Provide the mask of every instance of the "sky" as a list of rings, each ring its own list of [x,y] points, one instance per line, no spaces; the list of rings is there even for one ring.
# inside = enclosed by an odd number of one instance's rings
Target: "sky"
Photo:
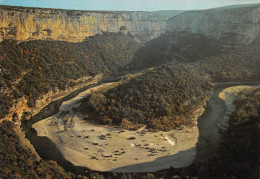
[[[89,10],[109,10],[130,11],[145,11],[168,10],[183,10],[204,9],[239,4],[243,4],[260,3],[260,0],[0,0],[0,5],[4,5],[23,6],[32,7],[57,8],[66,9]]]

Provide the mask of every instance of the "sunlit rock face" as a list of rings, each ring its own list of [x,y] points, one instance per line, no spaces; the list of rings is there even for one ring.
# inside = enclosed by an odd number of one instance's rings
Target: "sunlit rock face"
[[[71,42],[82,42],[85,38],[106,32],[118,32],[129,33],[143,42],[145,42],[157,37],[165,32],[166,26],[166,17],[164,17],[147,12],[118,12],[80,11],[64,10],[52,9],[30,8],[0,6],[0,41],[3,39],[14,39],[19,41],[32,40],[61,40]]]
[[[255,40],[260,37],[260,5],[255,6],[240,8],[221,8],[209,10],[199,11],[195,11],[185,12],[179,15],[168,20],[167,25],[167,30],[171,32],[172,31],[184,31],[192,33],[198,33],[218,39],[234,37],[237,42],[245,44],[249,43]]]

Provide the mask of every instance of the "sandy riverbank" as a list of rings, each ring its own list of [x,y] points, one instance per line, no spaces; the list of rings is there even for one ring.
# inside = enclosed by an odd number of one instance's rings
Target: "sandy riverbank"
[[[240,96],[249,92],[256,88],[256,86],[240,85],[242,86],[235,86],[224,89],[219,95],[219,98],[225,101],[225,102],[227,109],[227,115],[231,114],[234,110],[235,112],[235,106],[233,104],[234,100],[236,99],[240,92],[241,94]]]
[[[58,114],[52,116],[33,125],[39,136],[45,136],[51,139],[58,147],[67,160],[78,166],[83,166],[94,170],[105,171],[128,172],[150,172],[168,168],[172,166],[176,168],[187,166],[194,160],[196,152],[196,145],[199,133],[197,126],[180,130],[174,130],[167,132],[149,132],[145,129],[138,131],[123,130],[112,126],[103,126],[95,124],[93,122],[84,120],[80,114],[72,114],[70,109],[73,107],[77,107],[81,100],[92,92],[102,87],[103,86],[99,86],[81,93],[76,97],[63,103]],[[73,123],[66,131],[64,125],[67,117],[72,119]],[[203,110],[198,110],[194,116],[194,120],[197,120],[197,117],[203,113]]]
[[[76,114],[74,117],[74,127],[66,132],[62,125],[55,125],[54,121],[59,119],[50,118],[37,123],[33,126],[37,131],[39,136],[46,136],[56,143],[59,148],[66,159],[70,161],[75,165],[87,167],[94,170],[105,171],[135,172],[154,171],[171,167],[172,166],[177,168],[189,165],[194,158],[195,152],[195,148],[198,137],[198,131],[197,127],[181,130],[183,131],[159,132],[154,133],[142,131],[138,132],[118,129],[110,126],[101,126],[82,120],[81,117]],[[148,168],[145,164],[138,168],[128,165],[132,165],[146,162],[153,162],[149,164],[153,168]]]

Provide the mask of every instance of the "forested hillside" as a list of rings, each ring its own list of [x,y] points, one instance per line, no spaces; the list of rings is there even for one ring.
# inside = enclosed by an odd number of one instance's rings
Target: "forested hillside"
[[[0,45],[0,91],[0,118],[3,118],[7,114],[10,107],[14,104],[14,100],[24,96],[27,98],[29,107],[33,107],[35,105],[35,101],[41,96],[51,90],[63,90],[77,84],[77,80],[84,76],[93,76],[99,74],[108,75],[121,69],[133,59],[135,52],[143,45],[135,41],[133,37],[124,35],[120,33],[110,33],[112,34],[98,35],[87,39],[81,43],[72,43],[56,41],[33,41],[23,42],[19,44],[16,41],[8,40],[3,41]]]
[[[51,90],[62,90],[75,85],[82,81],[76,81],[84,76],[93,76],[99,74],[103,74],[107,75],[124,71],[136,71],[155,66],[176,61],[180,63],[185,63],[196,62],[195,66],[209,75],[216,81],[233,81],[257,78],[258,67],[256,63],[259,63],[260,47],[256,43],[246,46],[236,45],[232,45],[224,40],[220,41],[209,39],[200,35],[194,35],[192,39],[191,34],[181,34],[179,38],[176,34],[171,33],[171,38],[168,38],[169,34],[148,43],[144,46],[136,41],[130,36],[118,33],[114,34],[108,34],[92,37],[81,43],[75,43],[48,41],[30,41],[17,44],[17,41],[5,40],[0,45],[0,64],[1,68],[0,75],[1,94],[0,115],[1,119],[7,114],[10,108],[14,104],[14,100],[25,96],[28,102],[29,107],[33,107],[37,99]]]
[[[204,71],[212,77],[215,82],[231,82],[254,81],[260,81],[260,46],[255,44],[244,46],[237,46],[233,49],[219,55],[207,57],[193,64],[199,69]]]
[[[232,71],[234,71],[233,66],[241,65],[238,70],[243,70],[243,65],[239,64],[243,63],[247,69],[249,65],[255,65],[256,61],[260,62],[259,61],[259,39],[257,39],[253,42],[246,45],[242,45],[234,41],[234,38],[231,34],[225,37],[217,40],[200,34],[196,34],[181,32],[168,32],[154,40],[150,41],[136,53],[135,60],[129,63],[128,68],[134,70],[142,69],[150,67],[154,67],[166,63],[176,62],[185,63],[192,63],[202,61],[201,64],[208,66],[209,70],[217,71],[223,67],[228,68]],[[213,69],[212,65],[216,65],[217,68]],[[227,66],[222,64],[227,62]]]
[[[260,79],[259,73],[260,47],[256,45],[252,44],[247,46],[238,46],[220,54],[212,56],[193,62],[172,62],[155,68],[155,69],[133,79],[113,89],[97,94],[93,94],[85,104],[85,108],[82,109],[83,113],[92,113],[99,122],[104,123],[110,123],[119,125],[126,127],[140,126],[140,124],[144,124],[153,129],[168,130],[179,127],[182,125],[191,125],[190,117],[193,112],[200,107],[206,98],[206,90],[212,90],[212,83],[217,82],[231,82],[256,81]],[[152,66],[148,60],[146,66]],[[145,60],[150,58],[143,58]],[[160,58],[158,60],[160,64]]]
[[[206,92],[212,90],[212,85],[211,80],[208,75],[195,68],[191,65],[187,64],[171,63],[173,64],[164,65],[148,72],[138,77],[132,79],[128,82],[124,84],[102,93],[96,93],[91,96],[83,106],[83,112],[89,114],[94,113],[95,119],[98,119],[102,123],[108,123],[119,124],[129,128],[143,124],[148,125],[149,128],[164,130],[168,130],[177,128],[183,125],[192,125],[192,120],[189,119],[195,110],[204,103],[207,98],[206,96]]]

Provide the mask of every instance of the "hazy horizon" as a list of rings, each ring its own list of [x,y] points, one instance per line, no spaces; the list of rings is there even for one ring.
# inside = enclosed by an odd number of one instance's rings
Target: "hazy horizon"
[[[219,7],[232,5],[247,4],[251,4],[260,3],[260,0],[98,0],[100,1],[92,0],[73,0],[75,1],[67,0],[26,0],[22,1],[18,0],[0,0],[0,5],[22,6],[27,7],[55,8],[64,9],[87,10],[97,10],[120,11],[147,11],[170,10],[187,10],[206,9]]]

